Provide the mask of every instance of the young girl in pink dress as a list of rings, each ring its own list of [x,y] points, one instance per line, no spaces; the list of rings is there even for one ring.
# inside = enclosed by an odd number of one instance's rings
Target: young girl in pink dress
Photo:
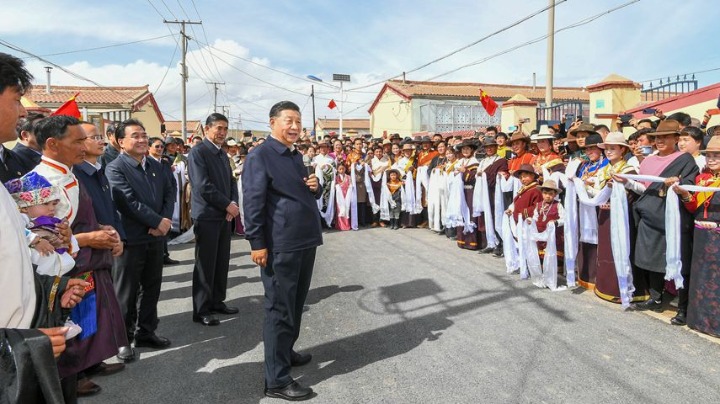
[[[351,180],[350,175],[347,174],[347,167],[343,164],[338,164],[336,178],[335,177],[336,216],[335,225],[338,230],[346,231],[351,229],[350,217],[351,203],[351,191],[350,193]]]

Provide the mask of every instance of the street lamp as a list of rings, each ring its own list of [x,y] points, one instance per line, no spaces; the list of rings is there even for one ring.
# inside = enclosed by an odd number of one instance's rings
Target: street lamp
[[[340,82],[339,90],[340,88],[340,101],[338,107],[340,116],[339,117],[339,137],[343,137],[343,109],[344,91],[343,82],[351,82],[350,75],[344,74],[333,74],[333,82]],[[324,83],[322,79],[312,75],[307,75],[306,77],[311,80]],[[313,112],[314,110],[314,87],[312,88],[313,92],[312,94],[313,102]],[[314,112],[313,113],[313,125],[315,123]],[[338,87],[330,85],[332,87]]]

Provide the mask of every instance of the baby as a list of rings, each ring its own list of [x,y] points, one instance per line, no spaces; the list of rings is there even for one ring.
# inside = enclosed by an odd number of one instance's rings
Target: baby
[[[34,172],[30,172],[22,177],[6,182],[5,186],[17,204],[26,224],[26,235],[28,244],[31,249],[31,262],[37,266],[36,271],[39,275],[56,276],[62,276],[71,270],[75,265],[74,257],[79,249],[76,238],[72,237],[70,246],[64,245],[56,226],[64,221],[54,216],[56,207],[59,202],[62,190],[52,185],[42,176]]]

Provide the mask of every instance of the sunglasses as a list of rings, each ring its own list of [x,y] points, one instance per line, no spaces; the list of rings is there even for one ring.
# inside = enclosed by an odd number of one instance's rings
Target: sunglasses
[[[160,149],[164,149],[164,146],[162,145],[154,145],[153,148]]]

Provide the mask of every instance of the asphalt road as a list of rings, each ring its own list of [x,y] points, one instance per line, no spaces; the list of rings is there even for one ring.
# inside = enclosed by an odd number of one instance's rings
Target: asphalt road
[[[632,403],[720,403],[720,345],[717,341],[668,324],[666,318],[625,311],[582,290],[551,292],[506,274],[502,260],[459,249],[446,238],[421,229],[392,230],[379,228],[350,232],[326,232],[324,246],[319,249],[298,349],[313,354],[312,364],[293,370],[293,376],[316,391],[315,403],[577,403],[605,402]],[[240,308],[239,315],[224,316],[220,327],[203,327],[191,321],[192,244],[171,247],[173,258],[182,260],[181,265],[165,268],[158,334],[171,338],[173,348],[162,351],[141,350],[141,359],[119,374],[94,379],[104,390],[97,396],[80,400],[84,403],[268,403],[281,401],[263,397],[262,290],[258,269],[250,260],[248,243],[240,238],[233,240],[227,303]]]

